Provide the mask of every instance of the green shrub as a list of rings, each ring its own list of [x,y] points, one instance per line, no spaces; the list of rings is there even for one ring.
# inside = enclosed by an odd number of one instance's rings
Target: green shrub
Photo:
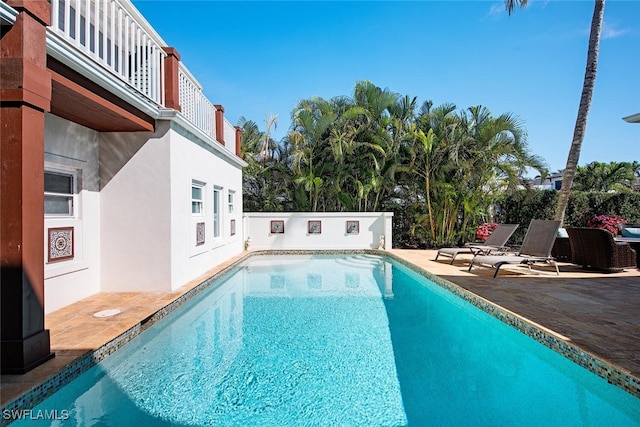
[[[563,227],[582,227],[587,226],[588,221],[597,216],[602,215],[620,216],[630,223],[640,223],[640,192],[609,193],[605,192],[587,192],[575,191],[571,196],[565,214]],[[517,242],[521,242],[531,219],[553,219],[559,193],[555,191],[543,190],[521,190],[499,198],[495,205],[496,214],[495,221],[501,223],[519,223],[520,226],[514,235],[513,240]]]

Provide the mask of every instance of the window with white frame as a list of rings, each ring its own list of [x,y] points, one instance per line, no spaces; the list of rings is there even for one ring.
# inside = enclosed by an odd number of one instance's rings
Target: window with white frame
[[[192,202],[191,208],[193,216],[204,216],[204,205],[203,201],[204,193],[204,183],[196,181],[192,181],[192,190],[191,188],[192,196]]]
[[[229,191],[228,196],[228,210],[229,214],[233,214],[235,211],[235,192],[233,191]]]
[[[51,170],[45,170],[44,175],[44,208],[45,216],[52,217],[70,217],[75,215],[75,201],[77,177],[76,173],[72,172],[57,171]]]
[[[222,188],[215,186],[213,194],[213,228],[214,238],[219,237],[220,235],[220,226],[221,222],[220,213],[220,196],[222,192]]]

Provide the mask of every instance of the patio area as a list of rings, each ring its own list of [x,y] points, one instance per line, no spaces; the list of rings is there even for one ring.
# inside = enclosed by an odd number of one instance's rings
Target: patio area
[[[434,261],[436,250],[403,250],[395,249],[388,252],[405,260],[527,319],[543,328],[549,329],[587,352],[616,365],[636,378],[640,377],[640,269],[629,269],[621,273],[607,274],[583,270],[572,264],[560,264],[561,275],[557,277],[553,268],[528,270],[520,268],[505,267],[496,279],[492,278],[493,271],[486,268],[476,268],[467,273],[468,258],[462,256],[449,266],[449,259]],[[45,381],[75,360],[97,349],[130,329],[144,324],[151,315],[178,298],[212,275],[224,269],[246,254],[242,254],[215,268],[173,293],[100,293],[47,315],[45,320],[46,326],[50,331],[52,348],[56,357],[24,375],[2,375],[0,394],[2,406]],[[121,313],[110,317],[93,317],[96,312],[118,308]]]

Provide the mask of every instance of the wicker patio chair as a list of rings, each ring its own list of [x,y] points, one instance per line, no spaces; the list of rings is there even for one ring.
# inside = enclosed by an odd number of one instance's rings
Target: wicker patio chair
[[[572,263],[581,265],[585,268],[613,272],[619,272],[627,268],[636,267],[636,253],[627,242],[616,242],[612,233],[607,230],[592,228],[577,228],[567,228],[572,250]]]
[[[568,237],[561,237],[557,236],[552,249],[551,254],[557,261],[566,262],[571,262],[571,257],[572,257],[570,241]]]

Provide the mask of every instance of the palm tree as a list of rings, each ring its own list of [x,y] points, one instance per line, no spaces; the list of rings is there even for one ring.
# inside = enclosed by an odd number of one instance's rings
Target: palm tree
[[[526,134],[521,121],[517,116],[507,113],[494,117],[487,108],[480,106],[473,106],[458,115],[460,128],[464,130],[454,153],[450,154],[460,166],[456,169],[453,181],[461,184],[457,204],[461,224],[458,230],[465,232],[469,225],[489,220],[488,214],[497,194],[515,190],[523,183],[523,177],[528,167],[543,172],[545,167],[540,157],[528,153]],[[453,224],[448,225],[453,230]]]
[[[334,106],[331,102],[319,97],[300,101],[292,113],[293,122],[292,128],[287,137],[292,149],[293,170],[295,178],[294,182],[299,185],[303,185],[305,190],[308,194],[308,199],[310,207],[313,212],[318,210],[321,197],[321,190],[325,187],[323,178],[325,169],[330,166],[324,156],[325,143],[331,128],[337,118],[337,114],[334,110]]]
[[[571,187],[579,159],[580,152],[586,129],[588,115],[591,104],[596,75],[601,32],[604,14],[605,0],[595,0],[594,9],[591,25],[585,74],[580,102],[571,145],[568,156],[555,214],[555,219],[563,221],[570,194]],[[517,4],[523,7],[527,5],[528,0],[505,0],[505,6],[510,15]]]
[[[575,190],[582,191],[616,191],[620,192],[629,191],[633,191],[636,177],[636,170],[640,165],[637,161],[631,162],[618,162],[602,163],[595,161],[582,167],[578,166],[576,172],[574,183]]]
[[[387,89],[382,89],[367,81],[357,81],[353,97],[341,96],[327,100],[317,97],[301,100],[293,111],[293,126],[287,137],[292,149],[292,160],[295,182],[306,192],[308,203],[307,208],[313,210],[344,210],[375,211],[388,194],[395,189],[393,178],[396,165],[400,163],[398,155],[407,125],[412,119],[416,101],[408,97],[402,98]]]
[[[245,211],[282,211],[290,199],[288,191],[292,181],[288,163],[290,159],[285,147],[273,140],[270,136],[270,128],[275,125],[276,116],[271,115],[267,120],[267,128],[265,132],[261,131],[256,123],[241,116],[238,123],[243,128],[242,151],[242,157],[248,164],[243,171],[243,203]]]
[[[526,136],[520,120],[511,114],[503,114],[495,118],[486,107],[475,106],[456,114],[454,104],[447,104],[435,107],[427,101],[421,108],[417,121],[418,129],[413,134],[413,143],[408,148],[409,164],[403,170],[420,177],[421,197],[424,201],[424,213],[419,213],[415,220],[430,236],[431,243],[435,245],[452,244],[463,237],[470,225],[475,224],[480,220],[486,221],[490,206],[496,193],[516,188],[527,168],[544,169],[541,159],[528,153]]]
[[[432,241],[436,240],[437,230],[435,214],[431,196],[437,196],[446,187],[441,174],[446,170],[445,166],[449,159],[447,152],[447,145],[456,139],[452,137],[457,126],[457,118],[454,113],[456,108],[455,104],[444,104],[434,108],[431,101],[426,101],[421,107],[418,118],[418,128],[414,133],[414,146],[409,148],[410,165],[407,169],[422,178],[426,209],[426,215],[420,218],[428,228]],[[444,212],[444,209],[439,209],[440,213]]]

